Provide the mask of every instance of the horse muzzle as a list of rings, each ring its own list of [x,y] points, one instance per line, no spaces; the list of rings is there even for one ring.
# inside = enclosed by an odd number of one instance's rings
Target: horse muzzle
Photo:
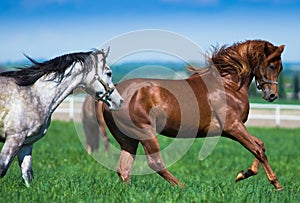
[[[96,95],[96,99],[97,101],[101,101],[105,103],[109,108],[111,110],[120,110],[124,102],[123,98],[117,93],[119,92],[111,91],[113,92],[105,93],[97,92]]]
[[[272,102],[277,99],[278,95],[277,93],[273,91],[268,88],[267,88],[263,90],[263,97],[266,101],[271,102]]]

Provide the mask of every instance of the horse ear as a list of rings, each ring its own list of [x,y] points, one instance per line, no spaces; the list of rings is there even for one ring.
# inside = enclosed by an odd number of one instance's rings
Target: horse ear
[[[270,61],[276,57],[280,56],[284,49],[285,45],[280,45],[274,52],[267,57],[266,61]]]
[[[110,51],[110,46],[108,46],[108,48],[105,54],[105,59],[107,57]]]
[[[285,47],[285,45],[280,45],[278,48],[278,49],[280,52],[281,53],[282,53]]]
[[[264,53],[267,55],[269,55],[270,49],[269,51],[268,44],[266,41],[264,44]]]

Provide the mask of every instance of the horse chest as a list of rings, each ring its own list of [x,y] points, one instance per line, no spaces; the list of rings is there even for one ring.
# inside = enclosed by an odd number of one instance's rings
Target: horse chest
[[[32,126],[29,128],[28,127],[27,136],[25,142],[25,144],[30,144],[35,142],[41,138],[45,135],[50,124],[50,116],[48,116],[41,111],[38,110],[33,113],[29,114],[26,115],[29,117],[31,117],[32,118],[28,120],[32,122],[27,123],[28,126]]]

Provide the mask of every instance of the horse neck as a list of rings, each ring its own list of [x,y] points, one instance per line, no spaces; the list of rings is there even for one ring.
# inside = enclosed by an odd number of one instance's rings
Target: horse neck
[[[245,88],[248,90],[254,77],[254,73],[262,62],[265,56],[265,55],[261,53],[264,53],[264,41],[254,40],[255,41],[251,41],[244,43],[240,44],[235,47],[233,47],[233,51],[238,53],[237,56],[239,57],[234,59],[240,63],[238,64],[245,68],[241,68],[245,71],[240,75],[232,75],[231,77],[239,84],[240,88]]]
[[[234,73],[230,74],[229,72],[229,74],[225,74],[221,76],[224,85],[226,88],[226,86],[230,89],[234,89],[239,92],[242,93],[244,89],[244,91],[247,95],[248,93],[248,91],[254,77],[253,73],[248,73],[250,74],[242,79],[236,74]]]
[[[254,77],[253,73],[249,73],[251,74],[243,80],[241,84],[242,85],[241,88],[245,88],[247,91],[247,93]]]
[[[61,82],[46,80],[52,77],[54,76],[50,75],[42,78],[36,81],[36,82],[33,86],[33,88],[40,101],[47,116],[51,115],[54,111],[59,105],[79,84],[82,80],[83,78],[83,74],[70,74],[70,75],[63,78]],[[81,64],[82,63],[78,62],[74,65],[74,67],[70,66],[65,72],[71,71],[69,69],[72,67],[72,73],[77,73],[76,69],[81,68]]]

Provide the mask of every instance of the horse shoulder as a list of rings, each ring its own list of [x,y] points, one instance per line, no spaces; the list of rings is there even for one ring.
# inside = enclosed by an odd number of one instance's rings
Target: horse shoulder
[[[231,90],[226,92],[226,120],[225,127],[231,128],[232,125],[237,122],[244,123],[247,121],[250,107],[249,103],[248,92],[246,89],[242,89],[238,90],[235,91],[231,89]]]
[[[28,136],[37,133],[43,124],[45,119],[44,112],[45,108],[42,107],[39,101],[39,98],[32,94],[30,87],[17,86],[15,87],[9,87],[10,91],[1,94],[0,99],[0,126],[2,132],[6,134],[15,134],[24,133]]]

